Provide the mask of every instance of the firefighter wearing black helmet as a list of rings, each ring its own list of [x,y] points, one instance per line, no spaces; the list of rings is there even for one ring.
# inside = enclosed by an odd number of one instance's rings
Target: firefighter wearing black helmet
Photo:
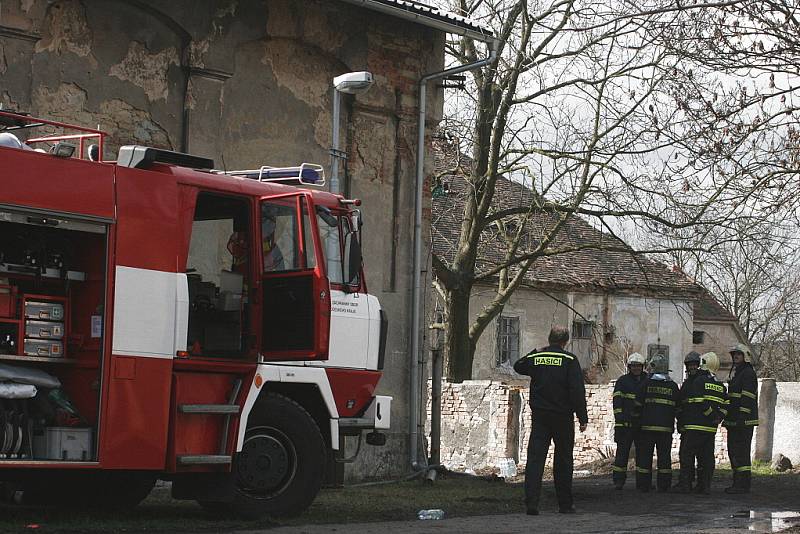
[[[715,353],[707,353],[702,356],[695,352],[689,352],[684,361],[687,372],[687,376],[680,390],[680,400],[678,418],[678,427],[681,434],[679,481],[675,488],[678,492],[688,492],[692,489],[691,484],[695,474],[695,459],[697,463],[696,476],[697,482],[695,492],[709,495],[715,465],[714,454],[714,445],[717,428],[727,413],[727,397],[725,386],[716,380],[713,374],[718,368],[719,362]]]
[[[628,372],[618,378],[615,383],[612,401],[615,422],[614,431],[614,439],[616,443],[616,451],[614,463],[612,467],[612,481],[616,489],[621,490],[626,480],[628,460],[632,445],[639,451],[639,433],[641,406],[639,402],[639,394],[647,376],[644,372],[645,358],[638,353],[633,353],[628,356],[627,362]]]
[[[730,494],[739,494],[749,492],[751,483],[751,459],[750,454],[753,429],[758,423],[758,386],[756,374],[750,361],[750,351],[745,345],[739,344],[730,350],[733,365],[731,371],[732,375],[729,379],[729,392],[730,404],[723,424],[727,429],[727,448],[733,474],[733,484],[724,491]]]

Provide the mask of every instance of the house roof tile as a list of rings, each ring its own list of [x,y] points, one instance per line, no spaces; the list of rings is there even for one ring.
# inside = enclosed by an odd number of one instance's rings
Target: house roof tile
[[[692,299],[703,289],[683,273],[674,271],[663,264],[634,251],[616,236],[600,231],[578,216],[572,216],[557,234],[552,245],[556,249],[574,249],[572,251],[537,259],[525,277],[524,284],[529,286],[568,289],[622,289],[684,296]],[[472,186],[460,173],[447,172],[448,165],[453,166],[454,160],[446,157],[442,150],[435,150],[437,173],[443,186],[432,201],[432,244],[435,255],[451,261],[457,248],[465,200]],[[493,208],[529,207],[535,199],[533,191],[519,183],[501,177],[497,182]],[[504,250],[498,231],[484,230],[478,254],[477,270],[484,272],[502,262]],[[559,217],[554,212],[539,211],[533,214],[524,239],[524,248],[531,250],[549,233]],[[603,250],[599,247],[612,247],[626,251]],[[469,165],[468,159],[461,159],[462,168]],[[445,187],[449,192],[440,194]]]

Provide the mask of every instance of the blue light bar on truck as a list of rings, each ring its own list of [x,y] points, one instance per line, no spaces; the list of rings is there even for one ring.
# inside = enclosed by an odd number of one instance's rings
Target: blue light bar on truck
[[[309,163],[304,163],[299,166],[285,167],[279,167],[263,166],[259,169],[227,171],[216,170],[212,171],[214,173],[253,179],[263,182],[297,182],[303,185],[321,187],[325,185],[325,174],[324,169],[321,165]]]
[[[319,185],[319,182],[324,181],[324,170],[320,167],[306,164],[296,167],[284,167],[280,168],[268,167],[263,167],[260,171],[259,180],[263,181],[272,180],[297,180],[301,182],[315,185]]]

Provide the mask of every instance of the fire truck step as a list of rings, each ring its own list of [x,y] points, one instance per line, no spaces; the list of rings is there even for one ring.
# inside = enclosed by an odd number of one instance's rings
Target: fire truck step
[[[178,465],[200,465],[223,464],[230,464],[232,461],[232,457],[228,455],[182,455],[177,457]]]
[[[183,404],[179,406],[179,410],[181,413],[192,414],[220,414],[225,415],[234,414],[238,414],[240,410],[240,406],[233,404]]]

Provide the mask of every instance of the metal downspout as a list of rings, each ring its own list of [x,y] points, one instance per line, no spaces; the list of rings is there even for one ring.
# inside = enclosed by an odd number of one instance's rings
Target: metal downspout
[[[476,69],[494,62],[497,57],[498,40],[489,37],[486,41],[489,48],[489,57],[476,62],[424,75],[419,82],[419,104],[418,135],[415,200],[414,238],[413,249],[413,272],[411,324],[410,396],[409,433],[409,454],[411,466],[413,470],[425,469],[428,463],[422,464],[418,461],[419,419],[421,389],[420,378],[424,361],[420,347],[421,286],[422,250],[422,212],[424,177],[426,101],[427,83],[431,80]]]

